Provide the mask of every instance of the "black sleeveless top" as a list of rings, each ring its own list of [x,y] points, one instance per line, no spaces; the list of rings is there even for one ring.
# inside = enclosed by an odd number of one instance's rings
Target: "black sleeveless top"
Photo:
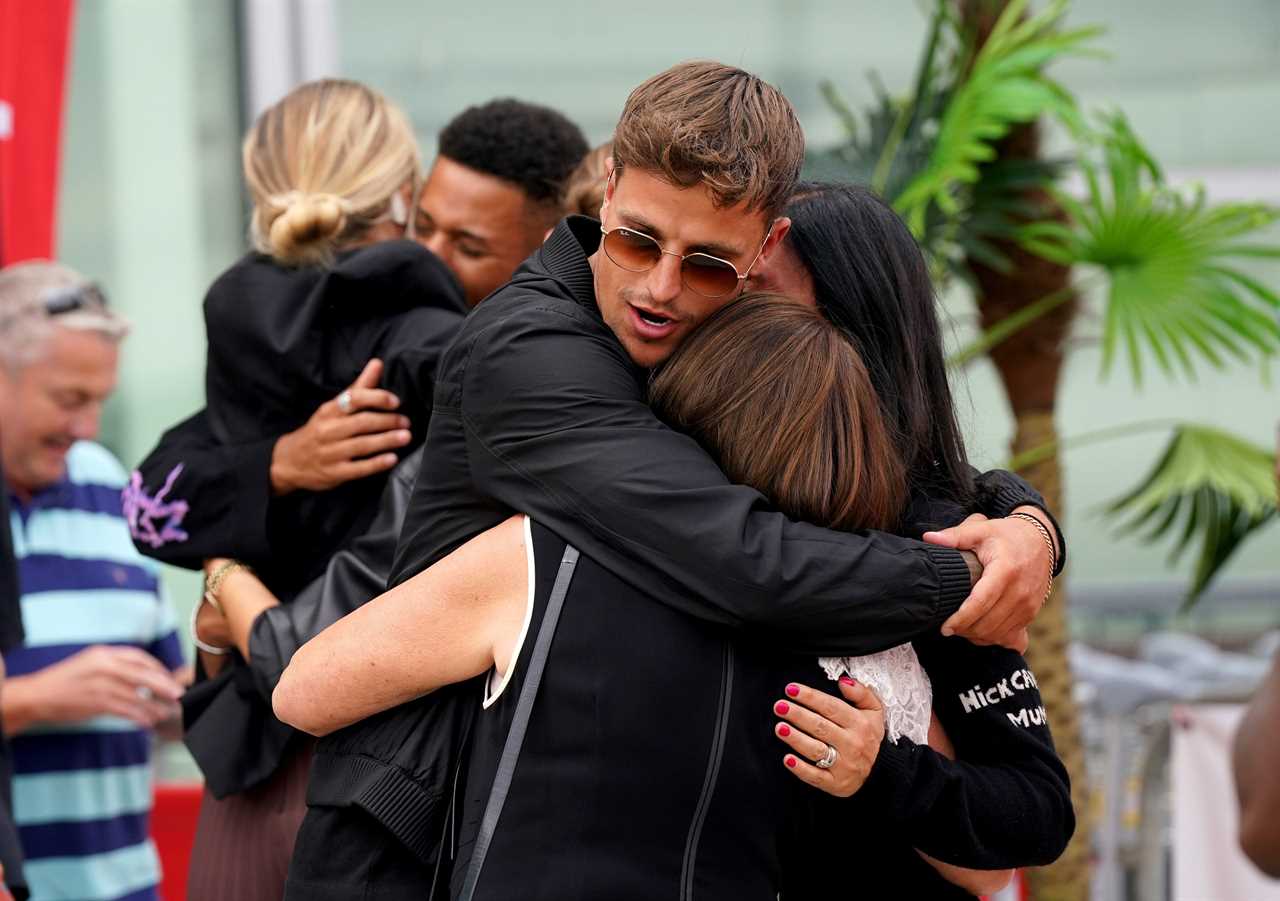
[[[578,565],[563,608],[510,789],[477,885],[476,899],[649,901],[653,898],[775,900],[780,888],[780,860],[791,792],[801,785],[780,766],[785,749],[773,736],[770,698],[780,696],[788,677],[774,650],[770,659],[730,640],[730,634],[660,605],[583,556]],[[565,542],[537,523],[530,523],[535,571],[531,619],[517,657],[498,696],[477,717],[461,800],[458,852],[452,871],[451,897],[458,897]],[[805,660],[808,678],[820,671],[813,657]]]

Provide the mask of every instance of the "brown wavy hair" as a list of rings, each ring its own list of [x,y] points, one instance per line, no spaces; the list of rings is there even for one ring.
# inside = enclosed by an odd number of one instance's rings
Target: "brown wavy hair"
[[[705,183],[717,205],[726,208],[745,202],[747,209],[763,211],[768,219],[778,216],[797,185],[804,159],[804,135],[791,104],[779,90],[751,73],[712,61],[690,61],[675,66],[645,81],[630,93],[615,131],[613,153],[615,168],[633,167],[652,173],[674,185],[686,188]]]
[[[782,512],[795,519],[835,529],[891,529],[898,524],[906,499],[906,468],[896,449],[864,363],[848,337],[816,310],[779,295],[750,293],[716,313],[687,339],[653,379],[650,399],[655,411],[674,427],[695,437],[717,460],[731,481],[754,487]]]

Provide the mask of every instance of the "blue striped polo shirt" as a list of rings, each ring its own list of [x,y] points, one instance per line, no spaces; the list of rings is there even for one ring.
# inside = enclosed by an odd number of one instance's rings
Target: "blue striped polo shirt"
[[[121,509],[121,491],[127,480],[122,466],[104,447],[81,441],[70,449],[65,477],[24,504],[11,497],[14,552],[18,560],[25,644],[3,655],[10,676],[21,676],[54,664],[94,644],[130,645],[148,651],[171,670],[184,663],[172,613],[162,594],[155,565],[135,551]],[[37,724],[12,739],[14,813],[27,861],[26,872],[34,901],[98,901],[158,898],[159,862],[147,830],[152,800],[151,735],[125,719],[104,716],[75,723]]]

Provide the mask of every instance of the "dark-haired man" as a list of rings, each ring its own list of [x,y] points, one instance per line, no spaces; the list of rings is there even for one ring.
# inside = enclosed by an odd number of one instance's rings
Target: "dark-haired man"
[[[547,233],[561,217],[561,190],[566,179],[588,151],[588,144],[578,127],[556,110],[512,99],[498,99],[469,108],[453,119],[439,135],[439,153],[421,192],[415,225],[416,238],[441,257],[463,284],[467,302],[473,306],[508,280],[518,265],[540,245]]]
[[[195,566],[202,556],[265,554],[273,535],[287,534],[287,518],[273,518],[270,498],[296,491],[323,491],[350,479],[375,474],[393,466],[404,426],[395,411],[398,398],[376,389],[363,376],[344,393],[345,404],[321,406],[305,426],[279,438],[238,446],[221,446],[213,439],[203,411],[172,429],[140,465],[137,478],[149,493],[165,490],[182,499],[181,541],[135,533],[135,542],[142,553],[178,566]],[[407,234],[439,256],[462,285],[467,303],[473,306],[506,281],[560,219],[562,185],[589,149],[579,127],[553,109],[512,99],[500,99],[466,109],[447,124],[439,139],[439,154],[422,189],[416,215]],[[172,486],[164,483],[181,463],[181,472]]]

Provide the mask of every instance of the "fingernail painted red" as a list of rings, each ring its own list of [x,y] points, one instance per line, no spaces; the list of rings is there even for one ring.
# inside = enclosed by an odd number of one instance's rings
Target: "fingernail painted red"
[[[842,683],[851,686],[857,685],[856,680],[855,680],[847,676],[841,676],[839,680]]]
[[[789,711],[789,705],[784,701],[779,701],[775,706],[775,711],[780,715],[786,715]]]
[[[798,696],[800,690],[798,685],[793,683],[787,685],[785,690],[788,695],[792,697]]]
[[[786,737],[790,735],[791,731],[790,727],[785,724],[781,724],[778,728],[778,734],[783,737]]]
[[[786,765],[791,768],[795,768],[797,764],[796,758],[788,755],[785,759]]]

